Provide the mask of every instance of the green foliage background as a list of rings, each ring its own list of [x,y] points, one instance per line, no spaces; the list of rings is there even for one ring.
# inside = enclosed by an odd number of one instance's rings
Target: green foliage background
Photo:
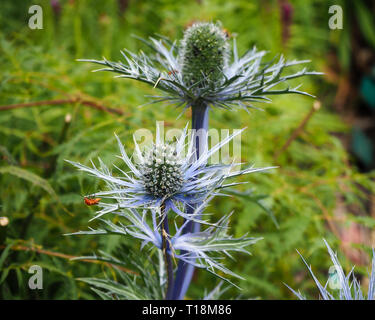
[[[237,43],[241,53],[253,46],[270,51],[269,59],[282,52],[290,59],[311,59],[310,69],[324,71],[328,49],[337,48],[344,62],[350,50],[343,31],[331,31],[328,27],[328,2],[324,0],[309,1],[293,0],[294,21],[289,42],[285,46],[282,39],[278,1],[219,0],[187,1],[161,0],[129,1],[124,12],[119,11],[118,1],[91,0],[61,1],[61,15],[56,15],[48,1],[15,1],[0,2],[0,105],[60,99],[83,99],[108,107],[122,109],[123,115],[112,114],[91,108],[79,102],[51,104],[0,111],[0,215],[10,218],[9,226],[0,228],[0,298],[5,299],[89,299],[98,297],[77,277],[116,277],[114,270],[104,264],[68,260],[69,256],[89,255],[100,250],[111,252],[119,246],[120,238],[63,237],[63,234],[85,229],[94,212],[83,204],[82,195],[98,188],[95,181],[79,173],[63,160],[68,159],[85,163],[100,156],[105,163],[113,163],[118,152],[114,138],[115,131],[132,151],[132,133],[139,128],[155,129],[155,120],[164,120],[168,127],[182,128],[189,119],[189,111],[176,120],[180,111],[161,104],[138,107],[148,101],[144,95],[156,93],[153,89],[130,80],[113,79],[111,74],[90,73],[93,66],[76,62],[75,58],[101,58],[120,60],[120,49],[147,50],[132,34],[147,38],[156,33],[180,40],[185,27],[193,21],[220,21],[228,31],[238,34]],[[364,206],[369,193],[374,192],[374,173],[359,173],[338,137],[350,129],[330,110],[336,87],[323,77],[303,78],[303,89],[316,95],[322,102],[322,107],[311,119],[301,134],[276,161],[273,155],[287,140],[312,107],[313,99],[300,96],[275,97],[271,104],[262,106],[265,111],[233,112],[217,110],[211,112],[210,127],[235,129],[247,126],[242,139],[242,159],[258,166],[280,165],[272,174],[254,174],[250,176],[250,184],[238,189],[244,193],[236,200],[225,198],[215,199],[210,208],[217,218],[233,209],[232,232],[238,236],[247,233],[265,238],[251,248],[252,256],[236,255],[236,261],[227,261],[231,268],[246,279],[238,283],[244,290],[229,289],[224,298],[290,299],[294,298],[283,282],[316,298],[317,292],[295,249],[299,250],[314,267],[320,277],[325,283],[330,261],[321,238],[326,238],[332,246],[338,248],[340,241],[327,224],[337,205],[337,197],[343,197],[345,204]],[[187,298],[201,298],[205,289],[212,289],[218,281],[210,275],[200,270],[195,276]],[[44,290],[28,290],[28,267],[35,264],[44,267]],[[44,9],[44,30],[30,30],[27,25],[29,7],[39,3]],[[356,222],[371,228],[375,227],[375,220],[368,215],[359,218],[347,209],[345,225]],[[279,224],[278,229],[257,200],[268,210],[273,212]],[[64,130],[64,119],[68,113],[71,117],[70,125]],[[352,263],[341,254],[344,265],[348,268]],[[365,267],[357,267],[364,275]],[[254,193],[245,193],[250,186]],[[363,246],[364,251],[369,253],[369,247]],[[129,246],[139,247],[130,241]]]

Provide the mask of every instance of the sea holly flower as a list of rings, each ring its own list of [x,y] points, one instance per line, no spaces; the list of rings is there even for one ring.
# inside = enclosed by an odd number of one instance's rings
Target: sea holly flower
[[[147,55],[142,52],[135,54],[125,49],[122,53],[125,62],[113,62],[106,60],[81,59],[78,61],[86,61],[106,66],[94,71],[108,71],[118,73],[118,78],[128,78],[143,82],[157,88],[163,92],[163,96],[152,96],[155,102],[166,102],[187,108],[205,106],[229,109],[236,107],[244,108],[253,107],[252,102],[270,102],[269,95],[292,93],[310,95],[307,93],[299,90],[299,86],[292,88],[288,86],[277,90],[275,87],[296,78],[308,75],[317,75],[322,73],[309,71],[305,68],[297,72],[283,74],[293,66],[309,62],[308,60],[300,60],[286,61],[282,55],[276,63],[262,61],[266,53],[265,51],[258,51],[255,47],[239,58],[235,38],[233,42],[233,52],[231,58],[229,52],[229,45],[227,35],[218,24],[206,23],[197,23],[187,29],[181,43],[172,42],[165,38],[156,39],[151,37],[149,41],[141,39],[145,44],[153,50],[153,54]]]
[[[310,265],[305,260],[299,252],[298,252],[309,271],[320,293],[320,297],[324,300],[374,300],[375,298],[375,251],[373,248],[372,267],[371,274],[368,275],[369,279],[367,298],[362,290],[358,280],[353,273],[354,267],[351,270],[346,276],[341,265],[337,257],[337,254],[333,252],[326,240],[323,241],[327,247],[335,272],[336,281],[334,287],[337,291],[336,292],[328,290],[331,284],[332,278],[328,279],[327,283],[323,286],[315,276]],[[292,289],[287,284],[286,286],[301,300],[306,300],[306,297]],[[349,281],[351,277],[353,281]]]
[[[120,208],[160,208],[163,204],[163,209],[166,213],[170,210],[185,218],[192,220],[193,216],[184,212],[184,207],[193,207],[204,200],[213,193],[218,194],[223,188],[237,184],[223,184],[226,179],[240,175],[267,170],[273,167],[259,168],[252,167],[241,170],[234,169],[240,164],[223,165],[219,164],[207,165],[208,159],[224,145],[229,142],[243,130],[240,130],[227,137],[210,149],[202,152],[201,157],[197,160],[193,140],[188,141],[188,131],[186,126],[178,140],[171,143],[163,142],[157,125],[156,141],[152,146],[142,152],[135,139],[134,139],[137,162],[129,158],[120,139],[116,136],[121,154],[121,158],[130,171],[126,172],[118,167],[119,176],[113,175],[107,166],[99,159],[100,166],[98,169],[92,161],[92,167],[66,160],[79,169],[88,173],[106,182],[108,190],[97,192],[92,196],[115,200],[117,203],[108,203],[102,200],[97,204],[101,209],[95,218],[116,210]],[[185,155],[184,149],[188,149]],[[197,221],[201,222],[197,217]]]
[[[229,252],[246,252],[245,247],[256,242],[258,239],[245,237],[234,239],[223,231],[228,228],[229,217],[223,217],[217,224],[202,219],[202,212],[212,198],[227,188],[240,183],[224,183],[227,179],[241,175],[270,169],[273,167],[236,169],[240,164],[233,163],[229,165],[215,164],[207,164],[210,157],[243,131],[240,130],[227,137],[210,149],[204,148],[197,159],[194,139],[188,139],[188,125],[182,132],[181,136],[174,142],[163,142],[159,127],[157,126],[155,143],[142,151],[134,138],[135,154],[133,160],[128,156],[120,139],[116,136],[121,154],[120,157],[130,171],[126,171],[115,166],[120,174],[115,176],[108,167],[99,159],[100,167],[97,168],[92,161],[92,167],[69,161],[74,166],[106,182],[107,190],[95,193],[95,197],[99,196],[102,200],[96,204],[100,208],[93,220],[99,217],[105,227],[96,230],[80,231],[74,234],[114,234],[128,236],[142,241],[142,247],[149,245],[160,250],[165,260],[164,265],[166,269],[166,299],[175,299],[174,272],[172,259],[176,259],[188,265],[205,269],[217,275],[217,271],[231,275],[235,275],[220,262],[220,254],[230,256]],[[185,219],[180,227],[175,224],[175,235],[171,234],[169,223],[172,217],[171,211]],[[187,227],[190,222],[210,226],[201,232],[187,232]],[[104,215],[110,213],[120,216],[126,223],[115,224],[111,221],[103,219]],[[178,281],[180,287],[184,287],[187,283]]]

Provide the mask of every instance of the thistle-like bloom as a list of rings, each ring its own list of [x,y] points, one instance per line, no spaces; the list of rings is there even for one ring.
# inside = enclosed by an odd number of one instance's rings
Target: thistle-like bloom
[[[286,87],[277,89],[277,86],[295,78],[307,75],[316,75],[322,73],[304,70],[288,74],[283,73],[291,66],[309,62],[308,60],[298,61],[286,61],[282,55],[276,63],[270,62],[268,63],[261,61],[267,52],[252,49],[239,58],[235,38],[233,42],[233,53],[230,60],[228,39],[226,34],[219,25],[210,23],[198,23],[187,29],[180,46],[176,41],[172,43],[164,37],[160,39],[150,38],[150,41],[140,39],[153,50],[153,54],[146,55],[142,52],[136,54],[126,50],[121,52],[125,60],[124,62],[112,62],[105,59],[101,60],[80,59],[79,61],[87,61],[106,66],[96,71],[108,71],[120,73],[115,77],[132,79],[147,83],[163,92],[163,96],[153,96],[153,102],[164,101],[178,106],[193,107],[202,105],[229,109],[233,107],[240,107],[244,108],[253,107],[252,102],[270,102],[269,95],[292,93],[310,95],[299,90],[299,86],[294,88]]]
[[[307,263],[300,253],[300,255],[304,263],[307,267],[318,289],[323,300],[335,300],[336,298],[334,293],[329,291],[327,287],[331,281],[335,281],[335,286],[338,290],[338,300],[375,300],[375,250],[373,249],[372,265],[372,269],[371,274],[367,275],[369,276],[368,292],[367,296],[363,293],[359,282],[353,273],[354,267],[351,270],[346,276],[341,265],[337,258],[337,255],[333,252],[328,243],[324,240],[326,245],[333,264],[335,269],[334,277],[336,277],[337,281],[335,279],[329,278],[324,288],[314,274],[311,267]],[[307,300],[301,293],[294,290],[287,286],[300,300]],[[352,276],[352,282],[349,280]]]
[[[92,161],[92,168],[69,160],[75,167],[105,181],[107,185],[108,190],[95,193],[95,197],[99,196],[104,199],[114,199],[118,203],[108,203],[102,201],[97,205],[101,208],[95,219],[107,213],[115,211],[120,208],[160,208],[163,204],[164,212],[171,210],[189,220],[194,220],[192,215],[184,213],[184,207],[192,207],[196,204],[202,203],[209,195],[216,194],[215,190],[236,184],[223,185],[224,181],[228,178],[249,173],[268,170],[273,167],[259,168],[249,168],[242,170],[233,170],[239,164],[225,165],[207,165],[210,156],[243,131],[240,130],[224,139],[209,150],[204,150],[198,160],[195,158],[194,138],[187,142],[188,132],[187,125],[175,143],[165,143],[161,140],[159,127],[157,127],[156,138],[156,143],[142,152],[134,139],[137,161],[131,160],[126,153],[123,145],[116,135],[121,155],[120,157],[131,172],[126,172],[117,167],[120,176],[113,175],[106,165],[99,159],[101,168],[97,168]]]

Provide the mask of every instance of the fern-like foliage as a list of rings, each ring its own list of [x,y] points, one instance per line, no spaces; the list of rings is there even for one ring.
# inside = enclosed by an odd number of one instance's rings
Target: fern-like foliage
[[[163,275],[158,272],[164,268],[158,269],[158,256],[156,259],[152,256],[135,254],[134,250],[130,250],[128,246],[122,245],[116,250],[114,256],[101,251],[99,256],[95,255],[89,256],[82,256],[74,260],[91,260],[107,262],[114,266],[116,271],[117,279],[105,278],[80,278],[78,279],[90,285],[91,289],[104,300],[158,300],[163,299],[163,293],[165,282]]]

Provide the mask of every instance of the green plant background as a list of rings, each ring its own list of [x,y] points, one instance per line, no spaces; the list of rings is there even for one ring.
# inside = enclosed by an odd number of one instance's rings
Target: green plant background
[[[176,39],[181,39],[185,27],[194,21],[220,21],[232,34],[236,33],[239,50],[243,53],[252,46],[269,51],[268,59],[281,52],[291,59],[311,59],[310,69],[324,71],[329,50],[335,47],[344,66],[351,49],[345,41],[345,31],[331,31],[328,27],[328,2],[324,0],[309,1],[293,0],[294,18],[288,43],[282,43],[279,1],[241,0],[178,1],[172,0],[122,1],[128,5],[122,13],[117,1],[92,0],[60,1],[62,9],[58,16],[52,9],[49,1],[16,1],[0,2],[0,106],[38,101],[81,98],[104,106],[123,110],[123,115],[112,114],[91,108],[79,102],[62,104],[58,103],[0,111],[0,216],[9,217],[9,226],[0,228],[0,299],[91,299],[97,297],[86,284],[75,279],[79,277],[98,276],[116,277],[114,270],[104,264],[68,260],[69,256],[89,255],[100,250],[111,252],[119,246],[121,239],[82,236],[66,237],[62,234],[85,229],[95,210],[84,205],[81,195],[97,189],[96,181],[78,172],[63,160],[68,159],[86,164],[99,156],[108,164],[116,161],[113,155],[118,153],[113,133],[117,133],[130,151],[133,147],[132,133],[139,128],[155,129],[155,120],[164,120],[167,127],[182,128],[189,119],[189,111],[176,120],[180,110],[161,104],[138,107],[148,101],[144,96],[157,90],[132,81],[112,78],[111,74],[91,73],[92,65],[76,62],[76,58],[101,58],[120,60],[120,49],[147,50],[132,34],[147,38],[157,33]],[[301,133],[276,161],[274,154],[284,144],[312,107],[314,100],[303,96],[274,97],[272,104],[262,105],[265,111],[233,112],[218,110],[211,112],[210,127],[235,129],[247,126],[242,138],[242,159],[258,166],[280,165],[272,174],[254,174],[249,177],[249,184],[238,189],[244,193],[236,200],[227,197],[215,199],[209,209],[216,219],[234,209],[231,232],[238,236],[247,233],[265,238],[251,248],[252,256],[236,255],[234,261],[227,261],[230,268],[244,277],[238,284],[243,290],[231,289],[224,294],[225,298],[295,299],[283,282],[311,297],[317,297],[315,287],[296,251],[301,251],[325,284],[331,263],[321,238],[327,239],[333,248],[339,248],[340,239],[330,226],[339,197],[346,207],[343,228],[355,222],[369,228],[374,228],[375,222],[366,206],[369,194],[374,192],[374,172],[360,173],[339,138],[350,129],[331,108],[336,86],[323,77],[303,78],[303,90],[317,95],[323,107],[315,113]],[[195,275],[187,298],[201,298],[205,290],[211,290],[218,281],[211,275],[199,270]],[[28,290],[28,267],[35,264],[42,266],[44,271],[44,290]],[[28,7],[33,4],[40,4],[44,11],[44,30],[28,29]],[[354,204],[366,213],[360,217],[349,210]],[[339,254],[348,271],[352,263],[345,255]],[[72,117],[68,129],[64,129],[64,119],[68,114]],[[357,244],[366,254],[371,253],[368,244]],[[266,211],[273,212],[279,225],[278,229]],[[356,271],[365,275],[366,266],[357,266]],[[139,248],[138,243],[129,241],[127,245]],[[374,30],[367,26],[371,38]],[[254,193],[245,194],[249,187]]]

